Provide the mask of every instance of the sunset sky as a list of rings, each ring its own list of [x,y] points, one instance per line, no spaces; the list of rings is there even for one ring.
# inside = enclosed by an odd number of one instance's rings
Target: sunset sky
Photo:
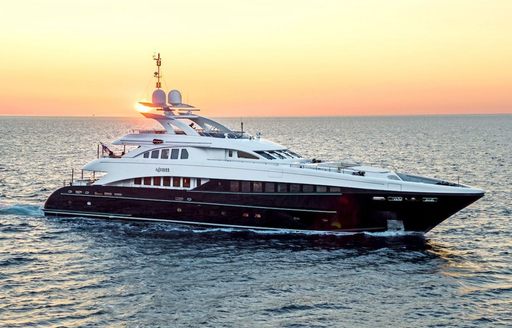
[[[182,92],[185,101],[201,108],[206,116],[227,116],[383,115],[489,113],[512,113],[512,0],[420,0],[252,1],[221,0],[211,1],[187,1],[30,0],[2,2],[0,17],[0,115],[117,116],[135,116],[134,102],[150,98],[154,83],[152,76],[154,70],[153,53],[160,52],[163,58],[164,90],[176,88]]]

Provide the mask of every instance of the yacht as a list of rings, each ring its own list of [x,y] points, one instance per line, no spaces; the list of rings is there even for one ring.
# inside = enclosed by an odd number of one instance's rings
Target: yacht
[[[84,166],[81,178],[74,179],[51,194],[43,208],[45,214],[51,216],[91,217],[112,220],[163,222],[196,226],[283,230],[300,232],[317,231],[333,233],[395,231],[427,232],[449,217],[482,197],[484,191],[464,185],[351,162],[307,159],[286,147],[262,138],[260,134],[253,136],[243,131],[235,131],[216,121],[200,115],[197,108],[183,103],[180,92],[172,89],[168,94],[161,89],[160,75],[161,58],[159,53],[155,58],[157,70],[154,74],[157,81],[151,102],[139,102],[142,115],[159,123],[163,128],[156,130],[142,130],[127,134],[112,143],[130,149],[118,154],[102,144],[98,147],[98,157]],[[83,171],[90,172],[90,178],[83,178]]]

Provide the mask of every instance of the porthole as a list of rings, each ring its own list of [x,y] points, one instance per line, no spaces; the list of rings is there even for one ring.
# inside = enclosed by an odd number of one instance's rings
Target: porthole
[[[86,204],[87,206],[91,206],[92,205],[90,201],[89,200]]]
[[[182,209],[181,208],[177,208],[177,212],[180,213],[182,212]]]

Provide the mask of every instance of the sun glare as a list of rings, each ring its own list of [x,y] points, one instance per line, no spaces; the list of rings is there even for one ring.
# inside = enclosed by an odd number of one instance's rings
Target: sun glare
[[[149,107],[145,106],[139,102],[137,102],[136,104],[135,102],[134,108],[139,112],[146,113],[150,111],[152,109]]]

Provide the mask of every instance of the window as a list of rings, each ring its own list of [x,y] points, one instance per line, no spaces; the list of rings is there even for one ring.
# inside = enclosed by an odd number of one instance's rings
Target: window
[[[171,184],[171,178],[169,177],[163,177],[163,186],[170,186]]]
[[[290,192],[300,192],[300,188],[301,189],[299,184],[291,184],[290,187]]]
[[[287,192],[288,187],[287,184],[283,183],[278,183],[277,187],[277,191],[280,192]]]
[[[154,177],[153,180],[153,185],[158,186],[162,185],[161,184],[161,177]]]
[[[145,152],[144,154],[143,152],[143,158],[149,158],[149,152]]]
[[[256,192],[262,192],[263,187],[263,183],[261,182],[253,182],[253,191]]]
[[[265,192],[275,192],[275,185],[276,184],[267,182],[266,184],[265,182]]]
[[[239,182],[237,181],[230,181],[230,191],[233,192],[238,192],[239,190]]]
[[[237,152],[237,156],[238,158],[255,159],[260,159],[254,155],[251,154],[246,152],[240,151]]]
[[[171,159],[178,159],[179,153],[179,149],[171,149]]]
[[[285,157],[280,154],[276,151],[273,151],[269,152],[269,153],[280,158],[281,159],[285,159]]]
[[[169,157],[169,149],[162,149],[161,152],[161,159],[168,159]]]
[[[332,192],[341,192],[341,188],[339,187],[329,187],[329,191]]]
[[[159,150],[153,150],[151,153],[151,158],[153,159],[157,159],[159,156]]]
[[[302,156],[296,153],[289,150],[287,150],[288,152],[289,153],[294,156],[298,158],[301,158]]]
[[[172,179],[173,183],[173,187],[181,187],[181,178],[177,177],[173,177]]]
[[[327,187],[325,186],[316,186],[316,192],[327,192]]]
[[[187,149],[182,149],[181,152],[181,157],[179,158],[184,159],[188,159],[188,153]]]
[[[142,183],[142,178],[135,178],[134,180],[134,184],[137,185],[141,185]]]
[[[280,151],[276,151],[276,153],[277,153],[284,157],[285,158],[294,158],[285,152],[286,151],[280,150]]]
[[[250,186],[250,182],[248,181],[242,181],[241,184],[241,191],[244,192],[249,192],[251,191]]]
[[[228,150],[228,157],[233,157],[233,151],[232,150]]]
[[[186,188],[190,188],[191,183],[191,179],[189,178],[183,178],[183,187]]]
[[[305,192],[309,193],[314,192],[314,186],[312,185],[305,185],[301,186],[303,187],[303,192]]]
[[[151,177],[144,177],[143,180],[143,184],[146,185],[151,185]]]
[[[271,160],[276,159],[267,153],[263,151],[254,151],[258,154],[267,159]]]

